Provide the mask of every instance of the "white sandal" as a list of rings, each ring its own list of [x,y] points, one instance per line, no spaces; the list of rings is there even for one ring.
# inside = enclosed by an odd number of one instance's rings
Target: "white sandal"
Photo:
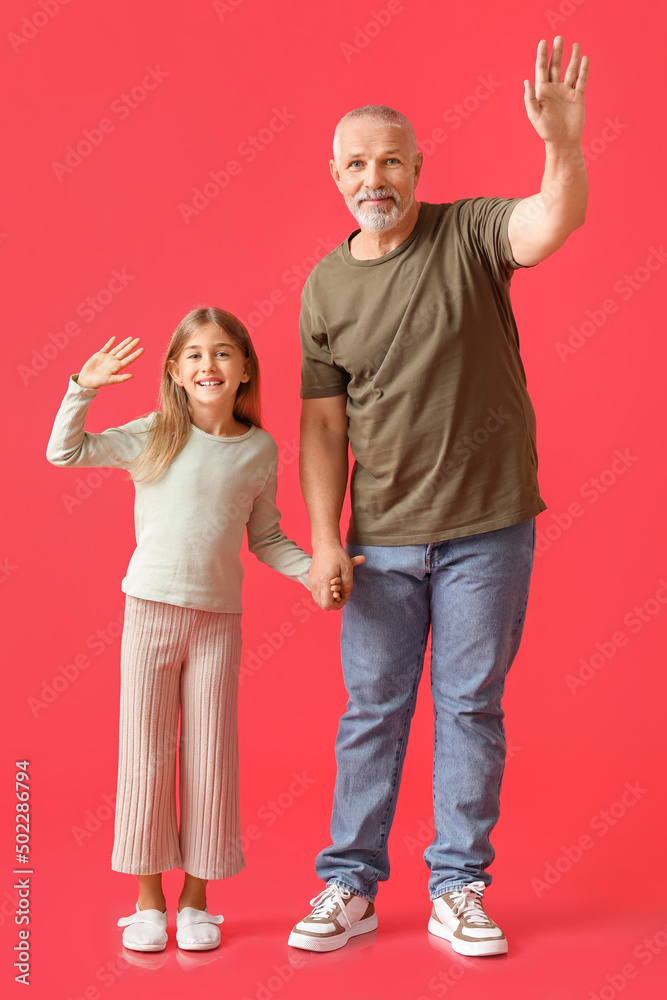
[[[137,902],[135,913],[130,916],[121,918],[117,922],[118,926],[124,927],[122,942],[125,947],[131,950],[149,952],[161,951],[166,948],[167,940],[167,912],[151,908],[140,910]]]
[[[176,940],[179,948],[192,951],[209,950],[219,946],[221,939],[220,931],[217,926],[224,921],[223,915],[212,915],[206,910],[201,910],[191,907],[185,907],[176,913]]]

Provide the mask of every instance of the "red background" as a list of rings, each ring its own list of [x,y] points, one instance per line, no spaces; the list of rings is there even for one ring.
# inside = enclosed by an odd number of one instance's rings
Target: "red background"
[[[43,18],[38,1],[6,0],[2,15],[5,154],[1,251],[7,282],[3,377],[5,468],[2,596],[7,618],[2,778],[2,977],[14,990],[14,760],[29,758],[32,787],[32,997],[192,996],[413,998],[505,996],[534,998],[657,997],[667,969],[664,896],[664,639],[667,562],[663,517],[664,337],[661,250],[664,135],[653,93],[663,93],[660,5],[602,0],[445,4],[424,0],[364,3],[341,0],[335,5],[234,0],[225,5],[71,1]],[[333,126],[349,108],[379,101],[408,114],[427,154],[417,196],[435,203],[473,195],[530,195],[539,188],[544,152],[524,113],[522,80],[533,75],[536,42],[560,32],[591,56],[586,129],[591,195],[587,224],[550,260],[514,278],[513,298],[538,428],[541,490],[549,509],[538,518],[539,546],[522,649],[511,672],[505,702],[509,755],[488,908],[507,932],[511,950],[505,958],[465,961],[427,934],[428,902],[422,851],[429,839],[432,719],[428,686],[421,690],[391,842],[392,877],[378,898],[380,930],[331,955],[311,956],[286,948],[287,933],[319,889],[312,860],[328,838],[337,721],[345,701],[338,656],[339,617],[317,611],[306,591],[246,557],[241,735],[242,804],[248,868],[235,879],[210,885],[210,909],[225,914],[222,949],[210,954],[178,953],[173,942],[156,960],[123,952],[115,920],[135,906],[134,879],[110,871],[116,773],[120,583],[133,547],[132,488],[122,475],[52,468],[44,448],[69,375],[110,336],[140,335],[147,349],[130,384],[101,392],[89,418],[92,431],[126,421],[155,405],[160,356],[177,321],[197,303],[220,305],[248,321],[261,359],[266,423],[284,455],[279,497],[285,531],[309,549],[308,521],[298,485],[299,291],[320,240],[332,247],[356,227],[327,172]],[[186,223],[179,208],[232,159],[241,166],[222,191]],[[113,125],[78,163],[58,178],[54,165],[105,118]],[[269,126],[277,108],[291,117],[251,160],[243,143]],[[148,66],[166,75],[125,113],[116,102],[145,78]],[[85,663],[48,704],[38,705],[77,655]],[[263,644],[288,621],[296,630],[278,649]],[[125,273],[127,285],[104,304],[113,269]],[[101,293],[100,310],[87,322],[80,303]],[[165,876],[172,920],[179,873]],[[619,805],[626,783],[639,786],[633,804]],[[303,795],[289,793],[294,774],[305,775]],[[574,335],[579,346],[561,358],[557,347]],[[617,450],[626,455],[625,467],[610,471]],[[365,31],[375,12],[388,24]],[[94,645],[100,629],[111,644]],[[474,98],[482,77],[487,96]]]

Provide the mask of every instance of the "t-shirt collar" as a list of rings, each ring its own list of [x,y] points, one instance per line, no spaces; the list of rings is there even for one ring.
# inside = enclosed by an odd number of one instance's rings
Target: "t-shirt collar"
[[[423,224],[425,204],[424,202],[420,202],[417,220],[413,229],[406,239],[393,250],[379,257],[366,260],[359,260],[352,255],[350,250],[349,243],[352,238],[362,231],[358,228],[350,234],[342,244],[342,251],[344,260],[354,266],[373,266],[383,263],[404,252],[414,241],[421,230]]]

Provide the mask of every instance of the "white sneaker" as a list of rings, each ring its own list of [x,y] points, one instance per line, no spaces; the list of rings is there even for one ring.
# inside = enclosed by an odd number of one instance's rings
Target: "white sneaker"
[[[149,952],[162,951],[166,948],[167,940],[167,912],[149,908],[141,911],[137,902],[135,913],[130,916],[118,919],[117,925],[125,928],[122,938],[123,946],[131,950]]]
[[[312,912],[296,925],[289,936],[288,945],[314,952],[329,952],[343,947],[351,937],[375,930],[378,924],[373,903],[353,894],[346,889],[331,884],[309,902],[314,907]]]
[[[203,951],[210,950],[219,946],[221,941],[221,934],[218,925],[224,921],[223,915],[211,915],[207,909],[201,910],[191,907],[184,907],[176,913],[176,941],[180,949],[194,951]]]
[[[462,889],[446,893],[434,900],[432,912],[428,926],[429,932],[450,942],[454,951],[467,956],[483,956],[507,953],[508,949],[506,938],[503,932],[486,913],[481,902],[485,886],[482,881],[476,881],[467,885]]]

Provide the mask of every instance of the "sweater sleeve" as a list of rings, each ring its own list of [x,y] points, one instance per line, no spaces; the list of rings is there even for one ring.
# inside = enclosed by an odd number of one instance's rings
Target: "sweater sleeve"
[[[308,572],[313,558],[286,536],[280,527],[280,512],[276,505],[277,482],[276,459],[262,489],[255,499],[251,513],[247,523],[248,549],[260,560],[284,575],[301,583],[308,588]]]
[[[79,386],[74,375],[69,379],[68,388],[56,417],[46,451],[47,460],[57,466],[110,467],[124,467],[140,453],[146,441],[146,435],[151,423],[151,418],[143,417],[116,428],[111,428],[95,435],[84,430],[85,420],[90,402],[95,398],[98,390]]]

